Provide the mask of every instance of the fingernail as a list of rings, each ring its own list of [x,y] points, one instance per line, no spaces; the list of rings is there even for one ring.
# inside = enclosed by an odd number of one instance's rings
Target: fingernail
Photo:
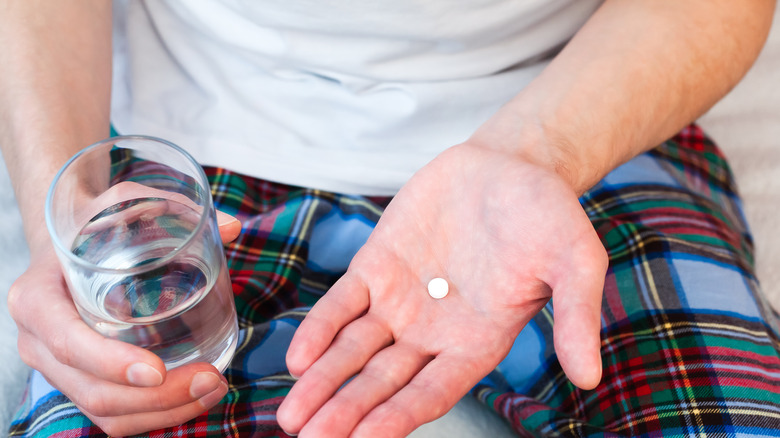
[[[159,386],[163,381],[163,377],[160,372],[148,364],[142,363],[135,363],[127,367],[126,376],[129,383],[135,386],[146,387]]]
[[[286,434],[293,437],[297,437],[298,435],[298,433],[293,433],[284,431],[284,429],[282,429],[284,432]]]
[[[220,380],[217,388],[199,399],[199,403],[206,409],[209,409],[218,403],[226,394],[228,390],[228,386]]]
[[[296,436],[298,435],[297,431],[296,433],[290,432],[286,430],[285,425],[289,426],[288,422],[295,422],[295,420],[286,417],[290,417],[289,411],[296,407],[290,408],[289,404],[290,400],[289,398],[286,398],[277,410],[276,414],[277,422],[284,432],[286,434],[290,436]]]
[[[240,223],[240,221],[234,217],[233,217],[229,215],[218,215],[218,226],[222,227],[223,226],[234,223]]]
[[[209,372],[200,372],[194,376],[190,386],[190,395],[195,399],[199,399],[211,393],[220,386],[221,380],[217,375]]]

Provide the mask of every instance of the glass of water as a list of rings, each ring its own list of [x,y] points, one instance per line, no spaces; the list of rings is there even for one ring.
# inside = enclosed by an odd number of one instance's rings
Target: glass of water
[[[96,143],[77,153],[57,174],[48,193],[45,212],[46,222],[75,305],[84,321],[104,336],[146,348],[160,357],[169,369],[192,362],[207,362],[224,372],[235,351],[238,335],[235,305],[208,182],[202,169],[189,154],[174,144],[157,138],[141,136],[119,136]]]

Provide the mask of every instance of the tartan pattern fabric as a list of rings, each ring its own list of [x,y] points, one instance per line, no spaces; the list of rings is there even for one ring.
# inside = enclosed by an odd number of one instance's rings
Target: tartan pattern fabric
[[[697,127],[689,127],[669,142],[612,173],[583,197],[582,202],[610,255],[610,266],[606,280],[602,314],[602,343],[603,379],[594,391],[578,390],[566,379],[552,351],[552,307],[547,307],[530,323],[539,336],[542,371],[527,378],[510,381],[491,375],[473,392],[516,426],[520,436],[726,437],[733,436],[780,436],[780,347],[777,316],[761,296],[752,269],[752,245],[725,159]],[[512,352],[498,371],[516,366]]]
[[[602,349],[604,378],[592,392],[576,389],[565,377],[556,359],[552,343],[553,306],[547,305],[520,334],[506,359],[473,390],[473,394],[509,421],[520,436],[780,436],[780,346],[777,316],[763,299],[752,270],[752,244],[727,165],[716,147],[693,125],[668,142],[615,170],[580,199],[610,255],[602,312]],[[389,199],[340,195],[261,181],[218,169],[207,169],[217,207],[240,218],[244,226],[239,238],[226,247],[241,331],[237,354],[226,373],[231,389],[218,406],[179,427],[143,434],[150,437],[262,437],[285,436],[275,423],[275,411],[293,382],[284,365],[285,350],[306,309],[334,283],[367,237]],[[25,402],[11,427],[11,436],[104,437],[75,407],[34,372]]]

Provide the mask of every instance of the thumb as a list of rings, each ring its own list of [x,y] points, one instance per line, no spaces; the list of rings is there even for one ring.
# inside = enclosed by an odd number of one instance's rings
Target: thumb
[[[605,275],[608,264],[608,259],[605,251],[594,231],[595,246],[591,243],[580,251],[572,251],[569,266],[553,286],[554,337],[555,350],[562,368],[572,383],[583,389],[592,389],[597,386],[601,378],[602,369],[600,351],[601,306]]]
[[[242,228],[241,222],[233,216],[217,210],[217,220],[220,236],[223,243],[229,243],[238,237]]]

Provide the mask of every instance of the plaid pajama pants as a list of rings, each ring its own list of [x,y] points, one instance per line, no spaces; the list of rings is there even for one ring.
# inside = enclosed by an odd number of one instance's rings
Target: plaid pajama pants
[[[602,324],[603,379],[595,390],[578,390],[564,376],[552,346],[553,308],[548,304],[522,332],[505,360],[471,392],[507,420],[520,436],[620,436],[675,437],[780,436],[780,347],[777,316],[761,295],[753,272],[752,245],[729,170],[722,155],[697,127],[691,125],[670,141],[618,168],[580,199],[610,256],[603,301]],[[348,196],[266,182],[218,169],[207,169],[217,207],[240,218],[244,226],[241,236],[226,249],[242,333],[237,354],[226,373],[231,390],[215,408],[176,428],[148,433],[149,437],[198,436],[258,437],[285,436],[275,421],[275,411],[293,382],[284,365],[285,349],[306,311],[340,275],[373,228],[389,199]],[[24,403],[11,426],[10,436],[96,437],[105,435],[36,372],[32,377]]]

